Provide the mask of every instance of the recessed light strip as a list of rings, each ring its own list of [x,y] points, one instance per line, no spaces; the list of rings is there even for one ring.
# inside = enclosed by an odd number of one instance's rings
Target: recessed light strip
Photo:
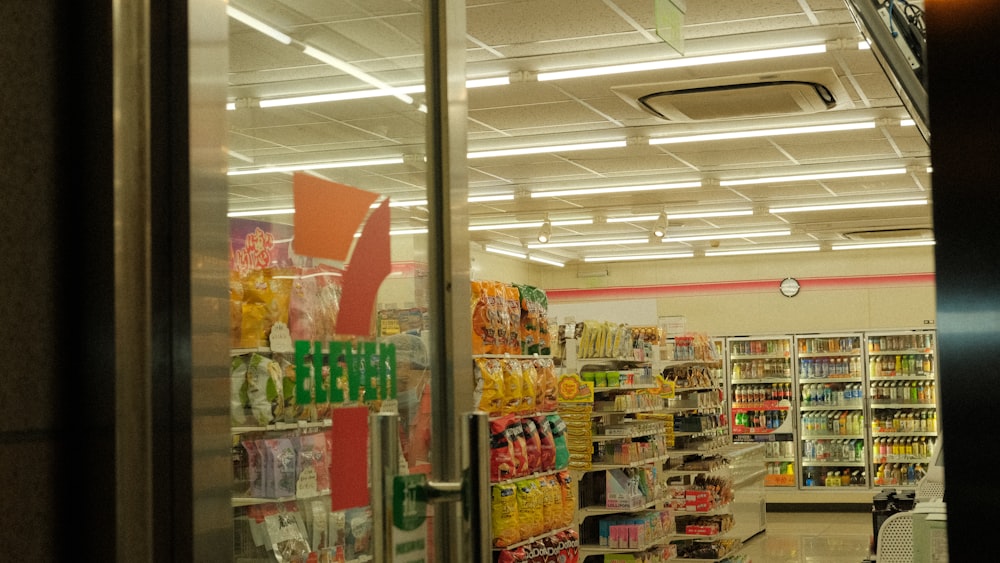
[[[269,37],[288,46],[292,43],[292,38],[286,34],[267,24],[237,9],[230,5],[227,5],[226,12],[228,16]]]
[[[488,252],[507,256],[521,259],[525,259],[528,255],[526,253],[503,249],[495,247],[488,246],[484,246],[484,249]]]
[[[667,183],[643,185],[622,186],[597,188],[587,188],[531,192],[531,198],[559,197],[583,195],[592,195],[614,193],[622,193],[673,189],[694,188],[701,187],[702,181],[688,181],[690,182]]]
[[[634,239],[618,239],[579,241],[552,242],[544,243],[530,243],[526,246],[530,249],[553,248],[558,247],[574,247],[597,246],[627,245],[636,244],[646,244],[649,242],[648,238],[636,238]]]
[[[658,138],[650,138],[649,145],[658,145],[695,142],[740,139],[799,134],[842,131],[869,129],[874,129],[876,125],[874,121],[867,122],[782,128],[731,132],[725,132],[685,136]]]
[[[893,168],[887,169],[825,173],[795,175],[737,180],[724,180],[720,182],[720,186],[733,186],[800,181],[835,179],[903,174],[907,173],[907,168]]]
[[[232,211],[227,213],[227,217],[246,217],[259,216],[280,215],[295,214],[295,208],[282,208],[280,209],[265,209],[241,211]]]
[[[564,267],[564,263],[538,256],[533,255],[529,255],[528,258],[531,261],[542,263],[558,267]]]
[[[655,254],[637,255],[625,255],[603,256],[589,256],[584,258],[584,262],[603,262],[626,261],[653,260],[683,258],[690,258],[694,256],[694,252],[680,252],[678,253]]]
[[[321,163],[313,163],[293,165],[284,165],[250,169],[230,169],[226,174],[230,176],[272,173],[285,173],[290,172],[344,168],[374,166],[394,164],[402,164],[405,160],[401,157],[393,157],[389,158],[349,161],[341,161]]]
[[[912,199],[910,200],[903,200],[872,202],[851,203],[784,207],[779,207],[769,208],[769,213],[774,214],[779,214],[799,212],[843,210],[874,208],[899,207],[904,206],[927,205],[928,199]]]
[[[624,73],[725,63],[766,59],[811,54],[825,53],[827,47],[823,44],[798,47],[782,48],[714,55],[684,57],[672,59],[629,64],[538,73],[537,81],[548,81],[564,79],[619,74]]]
[[[673,213],[667,213],[668,220],[703,218],[733,217],[738,216],[750,216],[754,213],[752,209],[740,210],[709,212]],[[649,215],[640,215],[626,216],[608,217],[605,222],[609,223],[646,222],[658,220],[659,214],[651,214]]]
[[[543,221],[527,221],[521,222],[492,224],[470,225],[468,230],[473,231],[500,230],[507,230],[537,228],[543,226]],[[580,219],[556,221],[550,221],[550,226],[562,226],[585,225],[593,224],[594,220],[590,218],[585,219]]]
[[[619,141],[610,141],[572,144],[543,146],[477,151],[468,153],[466,158],[471,159],[510,156],[553,153],[558,152],[580,151],[613,148],[621,148],[626,146],[626,141],[623,140]]]
[[[749,239],[753,238],[787,236],[792,233],[788,228],[783,230],[754,232],[710,234],[687,236],[674,236],[662,238],[662,242],[683,242],[745,238]]]
[[[908,247],[933,246],[937,242],[933,240],[923,240],[919,241],[901,241],[891,242],[869,243],[845,244],[836,244],[831,246],[831,250],[849,250],[893,248]]]
[[[753,255],[764,254],[799,253],[800,252],[812,252],[821,250],[819,245],[812,245],[808,246],[789,247],[775,248],[769,248],[742,250],[705,251],[705,257],[720,256]]]

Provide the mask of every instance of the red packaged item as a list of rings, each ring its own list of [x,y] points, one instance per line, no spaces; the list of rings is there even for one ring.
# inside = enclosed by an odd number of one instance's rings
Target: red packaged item
[[[528,465],[528,473],[538,473],[543,471],[541,460],[541,444],[536,424],[531,418],[523,418],[521,421],[522,431],[525,439],[526,447],[526,454]]]
[[[513,458],[515,465],[514,477],[522,477],[530,474],[528,461],[527,446],[522,426],[518,417],[510,414],[507,429],[508,439],[513,449]]]
[[[507,415],[491,421],[490,458],[490,477],[492,482],[497,482],[507,480],[517,476],[518,464],[508,427],[517,420],[514,415]]]
[[[501,550],[498,556],[498,563],[525,563],[528,561],[528,557],[524,547],[520,547],[510,550]]]
[[[550,424],[546,416],[538,416],[533,418],[536,428],[539,441],[539,465],[542,472],[555,470],[556,447],[554,437],[551,431]]]

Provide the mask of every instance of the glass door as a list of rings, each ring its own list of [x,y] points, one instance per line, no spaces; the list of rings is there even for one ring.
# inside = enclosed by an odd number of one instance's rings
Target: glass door
[[[456,413],[472,410],[471,374],[452,374],[452,366],[471,366],[468,319],[447,318],[453,302],[468,304],[468,242],[464,222],[465,187],[456,174],[464,174],[464,130],[448,130],[465,121],[448,119],[454,93],[427,82],[432,74],[444,85],[448,72],[464,73],[464,68],[442,68],[443,47],[425,45],[425,37],[445,37],[459,26],[437,2],[424,8],[402,0],[376,3],[296,2],[288,0],[235,0],[229,3],[229,81],[227,90],[230,326],[230,415],[232,428],[234,561],[404,561],[458,559],[482,526],[471,526],[455,502],[429,505],[429,497],[461,499],[463,461]],[[467,289],[445,294],[448,285]]]

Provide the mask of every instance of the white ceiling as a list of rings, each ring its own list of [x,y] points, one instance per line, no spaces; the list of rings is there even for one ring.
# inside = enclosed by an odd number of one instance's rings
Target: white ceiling
[[[592,256],[777,247],[817,244],[824,250],[861,232],[931,228],[931,205],[872,209],[772,214],[769,207],[931,198],[930,150],[917,127],[899,125],[909,114],[872,51],[856,48],[863,37],[843,0],[687,0],[683,32],[685,57],[806,45],[827,45],[826,53],[539,82],[537,72],[680,58],[679,54],[656,35],[654,0],[467,0],[467,78],[511,77],[512,84],[468,89],[468,151],[625,140],[626,147],[468,160],[469,195],[514,194],[512,201],[469,204],[470,225],[591,218],[593,225],[553,227],[552,242],[624,238],[648,239],[654,221],[607,222],[623,216],[752,210],[746,217],[671,219],[667,237],[708,235],[718,240],[532,249],[534,255],[571,263]],[[403,156],[402,164],[315,170],[316,175],[386,195],[396,202],[425,199],[424,120],[419,93],[410,105],[391,96],[260,109],[260,100],[373,88],[347,73],[303,54],[301,45],[310,45],[395,88],[422,84],[423,3],[401,0],[233,0],[230,4],[294,38],[287,46],[231,18],[229,99],[238,109],[228,112],[232,170]],[[811,69],[824,69],[835,77],[836,108],[822,112],[689,122],[670,122],[642,110],[615,92],[629,86],[664,83],[664,88],[699,80],[735,81],[735,76],[766,78]],[[229,176],[230,210],[291,207],[291,174],[284,172]],[[649,145],[648,139],[721,132],[875,121],[874,128],[851,131],[773,135],[755,138]],[[531,197],[532,193],[556,190],[701,181],[702,187],[585,196]],[[895,175],[726,186],[725,181],[832,172],[901,168],[906,172]],[[470,231],[471,241],[514,250],[536,242],[537,228]],[[425,207],[394,207],[393,229],[425,226]],[[725,238],[726,234],[791,229],[790,236]]]

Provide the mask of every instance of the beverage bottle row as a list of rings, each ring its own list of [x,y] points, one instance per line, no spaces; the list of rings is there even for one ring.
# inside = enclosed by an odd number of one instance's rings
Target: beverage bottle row
[[[748,379],[773,378],[790,378],[791,374],[791,367],[788,359],[781,359],[776,358],[772,359],[737,360],[733,362],[732,367],[733,380]]]
[[[859,469],[846,468],[838,470],[831,470],[825,472],[810,468],[806,472],[804,483],[806,487],[817,486],[866,486],[866,471]]]
[[[863,439],[837,439],[833,440],[804,440],[802,454],[804,463],[808,461],[827,462],[861,462],[865,460],[864,450],[865,446]]]
[[[771,475],[794,475],[794,464],[790,462],[766,462],[767,473]]]
[[[936,411],[928,409],[909,411],[895,411],[883,409],[873,411],[872,430],[878,432],[937,432]]]
[[[927,473],[922,464],[916,463],[884,463],[877,466],[874,484],[878,486],[916,485],[923,477]]]
[[[931,376],[933,372],[933,356],[929,354],[890,355],[870,356],[869,363],[869,376],[876,377],[919,376]]]
[[[754,430],[769,430],[778,429],[788,416],[788,410],[752,410],[748,411],[737,412],[735,416],[735,425],[742,426]]]
[[[801,386],[801,401],[803,406],[816,406],[845,405],[858,403],[863,397],[863,388],[861,383],[854,384],[809,384]]]
[[[758,403],[766,401],[770,401],[791,400],[792,396],[791,387],[791,383],[773,383],[762,385],[734,385],[733,390],[735,403]]]
[[[856,357],[813,358],[799,358],[799,375],[803,379],[850,377],[860,377],[862,364],[860,358]]]
[[[786,355],[790,353],[790,345],[788,340],[758,340],[736,341],[731,342],[731,353],[734,355]]]
[[[807,413],[802,417],[803,425],[803,435],[808,436],[853,435],[862,434],[864,429],[864,416],[860,411],[839,411],[812,413]]]
[[[772,458],[790,458],[794,456],[794,442],[790,441],[786,441],[780,442],[777,441],[773,442],[765,442],[765,457]]]
[[[881,463],[913,459],[931,458],[937,439],[924,437],[908,437],[906,438],[874,438],[873,443],[873,463]]]
[[[918,349],[931,349],[933,345],[933,336],[929,333],[922,334],[892,335],[886,336],[870,337],[868,344],[869,352],[904,351]]]
[[[832,337],[830,338],[810,338],[798,340],[798,351],[801,353],[847,353],[858,352],[860,348],[860,337]]]
[[[936,388],[933,381],[878,381],[871,384],[870,392],[873,403],[901,403],[934,404],[936,400]]]

